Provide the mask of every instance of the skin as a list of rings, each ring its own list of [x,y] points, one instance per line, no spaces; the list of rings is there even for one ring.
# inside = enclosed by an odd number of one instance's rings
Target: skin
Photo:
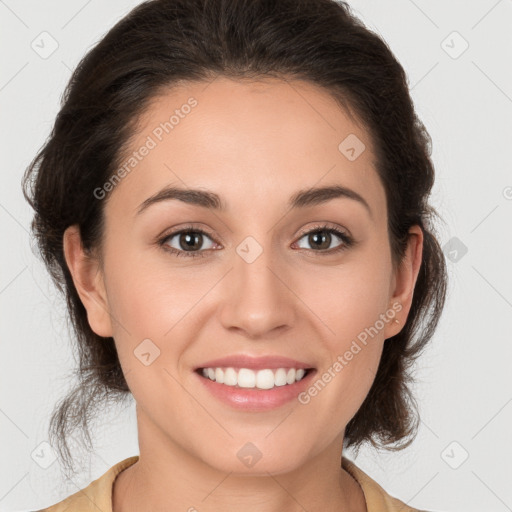
[[[136,402],[140,460],[117,477],[113,493],[114,512],[142,510],[257,511],[366,511],[363,493],[356,481],[340,465],[345,427],[361,405],[372,384],[385,341],[400,330],[408,314],[421,261],[423,239],[420,227],[412,227],[403,264],[394,271],[389,245],[385,191],[375,169],[373,144],[364,128],[342,110],[328,92],[308,82],[273,79],[245,82],[219,77],[209,84],[195,82],[167,91],[149,106],[130,145],[130,152],[141,147],[155,128],[192,95],[199,103],[114,189],[105,204],[105,235],[100,258],[83,252],[76,226],[69,227],[64,236],[65,256],[92,328],[99,336],[113,336],[127,382]],[[372,326],[395,303],[401,305],[397,323],[391,320],[306,406],[294,400],[274,410],[259,412],[235,410],[208,394],[192,371],[204,361],[233,354],[282,355],[310,363],[322,375],[366,327]],[[223,213],[174,200],[154,204],[136,216],[139,205],[166,185],[207,189],[219,194],[229,207]],[[293,211],[287,209],[288,198],[300,189],[336,184],[350,187],[367,201],[372,215],[355,199],[337,198],[325,203]],[[199,248],[206,257],[176,257],[155,242],[158,238],[191,222],[208,232]],[[324,222],[352,235],[357,244],[329,256],[300,232],[321,227]],[[337,147],[349,134],[355,134],[367,147],[357,159],[351,162]],[[247,236],[253,236],[264,252],[250,264],[236,253],[236,248]],[[133,352],[147,337],[160,348],[160,356],[146,367]],[[262,458],[250,468],[241,463],[236,453],[249,441],[258,447]],[[179,235],[166,243],[186,252]],[[345,243],[333,234],[329,248]]]

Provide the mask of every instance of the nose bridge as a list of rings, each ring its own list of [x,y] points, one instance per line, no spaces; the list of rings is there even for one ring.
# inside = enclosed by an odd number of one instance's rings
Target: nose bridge
[[[277,263],[277,257],[266,237],[268,248],[258,242],[255,237],[247,236],[235,249],[233,256],[233,268],[229,276],[228,290],[222,312],[222,322],[226,328],[236,327],[246,332],[247,336],[256,336],[264,334],[279,327],[291,326],[293,319],[293,294],[285,284],[286,277],[280,275],[283,267]]]

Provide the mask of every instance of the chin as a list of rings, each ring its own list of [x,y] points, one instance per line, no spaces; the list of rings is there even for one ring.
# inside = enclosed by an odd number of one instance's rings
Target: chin
[[[293,471],[300,467],[304,462],[304,450],[298,455],[296,443],[285,450],[272,447],[268,441],[264,447],[264,442],[259,443],[260,448],[258,448],[258,443],[247,442],[243,442],[234,450],[230,447],[217,454],[210,452],[202,460],[217,470],[239,476],[268,476],[268,473],[277,475]]]

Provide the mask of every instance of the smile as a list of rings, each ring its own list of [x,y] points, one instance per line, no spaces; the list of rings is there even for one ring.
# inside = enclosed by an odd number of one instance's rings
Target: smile
[[[265,390],[271,389],[277,387],[290,385],[303,379],[309,370],[301,368],[291,368],[261,369],[256,371],[248,368],[242,368],[236,369],[232,367],[210,367],[198,369],[202,376],[220,384],[233,387],[246,388],[255,388]]]

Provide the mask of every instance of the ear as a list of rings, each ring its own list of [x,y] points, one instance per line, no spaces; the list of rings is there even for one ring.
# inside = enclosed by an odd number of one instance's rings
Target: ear
[[[63,236],[63,243],[64,255],[76,289],[79,296],[87,312],[88,321],[91,328],[97,335],[104,337],[111,337],[113,332],[106,291],[104,285],[103,274],[98,259],[85,251],[82,245],[80,230],[78,225],[73,225],[66,229]]]
[[[409,230],[409,235],[406,248],[403,259],[397,269],[392,281],[391,290],[391,294],[389,308],[395,311],[395,316],[393,320],[387,323],[385,337],[386,339],[399,333],[405,323],[411,307],[415,287],[422,261],[423,245],[423,232],[420,226],[414,225]],[[396,318],[399,322],[395,323]]]

